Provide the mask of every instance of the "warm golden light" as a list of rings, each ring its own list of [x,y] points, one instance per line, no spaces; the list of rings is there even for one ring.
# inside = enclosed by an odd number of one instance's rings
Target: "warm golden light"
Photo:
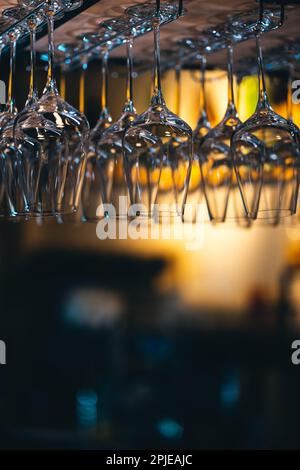
[[[60,95],[63,100],[67,99],[66,98],[66,80],[65,75],[62,71],[60,79]]]

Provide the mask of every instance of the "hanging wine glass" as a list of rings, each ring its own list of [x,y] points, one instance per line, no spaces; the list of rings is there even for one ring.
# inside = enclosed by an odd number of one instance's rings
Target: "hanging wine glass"
[[[207,219],[206,209],[204,212],[203,209],[203,204],[200,204],[203,197],[203,189],[201,179],[201,175],[198,149],[204,138],[211,128],[207,115],[206,103],[205,82],[206,58],[202,51],[195,56],[200,63],[200,94],[199,98],[200,110],[199,117],[195,128],[193,132],[193,147],[194,149],[192,166],[187,198],[184,219],[187,222],[194,222]],[[182,39],[180,44],[196,50],[196,46],[193,48],[191,39]],[[204,43],[206,46],[206,41],[198,39],[192,43],[196,43],[199,50],[203,51]],[[183,144],[180,149],[181,152],[186,153],[189,151],[186,144]]]
[[[66,101],[66,73],[75,65],[80,62],[79,94],[79,111],[83,114],[85,114],[85,76],[88,65],[88,61],[86,55],[78,56],[77,54],[79,50],[78,41],[74,42],[67,42],[59,43],[56,47],[56,56],[58,56],[58,63],[60,64],[59,87],[59,94],[62,100]],[[70,223],[79,223],[81,219],[81,208],[80,203],[76,213],[68,214],[58,214],[55,218],[57,224]],[[37,223],[40,224],[50,219],[37,218]]]
[[[189,37],[181,39],[178,43],[179,47],[185,49],[188,57],[196,59],[200,64],[200,95],[199,99],[200,109],[199,117],[195,128],[193,132],[193,144],[194,148],[191,174],[184,217],[184,221],[194,222],[207,220],[208,216],[206,209],[203,211],[204,205],[200,204],[203,197],[203,187],[200,166],[198,149],[204,137],[210,130],[211,126],[208,120],[206,107],[205,84],[206,60],[206,53],[218,50],[224,48],[224,41],[218,41],[208,30],[205,33],[199,34],[194,38]],[[181,152],[187,152],[186,145],[181,145]]]
[[[52,2],[48,2],[43,8],[48,23],[48,65],[47,82],[42,96],[38,102],[29,108],[16,119],[16,144],[21,152],[26,172],[30,177],[28,184],[30,210],[33,215],[40,216],[51,216],[61,214],[69,214],[75,212],[79,202],[86,156],[86,143],[89,132],[88,122],[82,114],[60,98],[54,76],[54,52],[53,37],[55,6]]]
[[[15,145],[15,119],[17,112],[15,105],[14,80],[16,41],[22,29],[19,27],[9,33],[10,51],[10,69],[8,93],[8,101],[5,112],[2,116],[2,128],[0,150],[2,168],[1,175],[1,204],[0,213],[5,216],[14,218],[22,216],[28,216],[28,201],[26,189],[26,177],[23,164],[20,153]],[[28,106],[37,100],[37,95],[35,85],[35,30],[37,25],[40,21],[37,16],[30,16],[26,23],[30,33],[31,47],[31,67],[29,92],[25,107]],[[6,9],[3,14],[12,20],[19,20],[25,14],[20,7]]]
[[[230,42],[227,47],[228,55],[228,105],[224,116],[221,122],[215,127],[209,131],[195,151],[199,156],[204,192],[210,218],[212,222],[224,222],[226,217],[227,208],[232,179],[232,160],[230,144],[230,140],[236,128],[240,122],[234,101],[233,55],[233,48]]]
[[[126,100],[121,117],[112,125],[103,131],[103,133],[95,148],[95,157],[88,159],[82,198],[83,213],[86,220],[94,220],[105,215],[120,217],[127,217],[127,203],[128,192],[125,174],[124,165],[123,136],[126,130],[136,118],[136,111],[133,103],[132,80],[132,74],[133,64],[132,57],[133,39],[132,35],[128,35],[125,41],[127,46],[127,67]],[[130,27],[130,21],[126,26],[124,18],[119,22],[116,20],[102,23],[101,25],[113,31],[120,32]],[[116,214],[111,213],[109,215],[106,210],[100,212],[101,204],[112,204]],[[123,200],[118,199],[123,196]]]
[[[187,124],[166,107],[161,88],[160,65],[160,23],[167,15],[176,15],[178,5],[164,4],[158,13],[152,3],[144,7],[138,6],[130,8],[126,12],[131,16],[153,16],[154,50],[155,59],[153,93],[150,106],[147,111],[140,115],[126,132],[124,140],[126,170],[130,196],[131,204],[139,204],[141,209],[138,213],[147,216],[151,215],[154,202],[160,203],[159,212],[174,216],[183,215],[191,169],[192,153],[192,130]],[[190,151],[187,155],[183,155],[178,152],[179,146],[187,141]]]
[[[102,200],[100,175],[98,170],[97,161],[97,147],[104,131],[106,129],[111,125],[112,119],[107,106],[108,65],[109,46],[99,46],[98,53],[100,52],[101,62],[101,78],[100,101],[100,112],[99,117],[95,126],[91,131],[88,148],[87,162],[84,175],[83,186],[81,200],[81,214],[82,221],[93,221],[97,219],[96,214],[97,209]],[[84,33],[80,38],[85,44],[88,47],[96,43],[97,37],[94,33]]]
[[[194,155],[190,181],[187,200],[188,207],[192,215],[191,220],[193,222],[207,219],[207,215],[206,211],[203,211],[203,205],[200,205],[203,197],[203,187],[201,179],[201,174],[199,158],[199,149],[205,137],[212,127],[208,119],[206,100],[205,84],[206,62],[206,56],[202,54],[198,56],[200,63],[200,94],[199,98],[200,110],[199,117],[195,128],[193,132],[193,137]],[[202,214],[200,212],[202,208]]]
[[[257,32],[256,38],[259,73],[258,77],[259,83],[259,100],[255,113],[245,122],[239,128],[233,137],[232,144],[234,163],[239,185],[245,206],[250,217],[268,219],[268,223],[277,223],[279,218],[293,214],[296,209],[299,181],[299,152],[297,140],[298,130],[296,126],[273,111],[269,103],[266,90],[262,52],[260,41],[260,32]]]

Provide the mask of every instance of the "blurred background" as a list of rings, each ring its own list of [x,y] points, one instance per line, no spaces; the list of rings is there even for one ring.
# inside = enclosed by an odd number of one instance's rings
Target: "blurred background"
[[[94,224],[46,222],[37,219],[21,223],[0,223],[0,337],[7,344],[7,365],[0,368],[0,448],[166,449],[209,449],[298,448],[300,442],[298,397],[300,390],[300,369],[291,364],[291,342],[300,337],[300,224],[243,228],[230,224],[213,226],[204,222],[201,246],[197,250],[189,251],[184,240],[98,240]],[[179,107],[180,116],[194,128],[199,114],[199,74],[197,69],[181,71],[179,94],[173,69],[163,76],[163,86],[167,104],[172,111]],[[224,114],[227,98],[226,70],[209,68],[206,85],[209,116],[212,124],[219,122]],[[95,124],[100,108],[100,64],[95,61],[90,64],[86,74],[84,106],[91,125]],[[124,63],[113,61],[110,65],[108,105],[114,119],[118,118],[123,107],[125,90]],[[237,105],[242,121],[252,114],[257,103],[257,81],[255,75],[236,80]],[[287,74],[283,71],[268,74],[268,88],[274,110],[286,116]],[[151,73],[145,71],[134,79],[134,92],[137,111],[142,112],[149,104]],[[58,80],[68,102],[79,107],[79,72],[73,71]],[[25,102],[28,58],[19,53],[17,63],[18,104]],[[39,88],[43,88],[45,74],[42,63],[39,70]],[[294,105],[295,123],[300,124],[300,105]],[[4,58],[2,74],[6,80],[8,58]]]

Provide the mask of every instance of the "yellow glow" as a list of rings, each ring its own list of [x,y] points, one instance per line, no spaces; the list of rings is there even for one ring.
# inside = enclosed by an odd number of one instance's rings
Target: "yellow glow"
[[[300,239],[300,226],[299,228],[295,228],[296,227],[292,228],[287,228],[286,231],[287,237],[292,241],[299,241]]]
[[[239,176],[242,180],[246,180],[250,179],[250,181],[256,181],[258,180],[260,176],[260,172],[252,168],[245,165],[240,165],[238,171]],[[236,174],[237,173],[233,172],[233,182],[236,182]]]
[[[153,170],[149,170],[146,168],[142,166],[133,166],[131,172],[132,183],[138,183],[143,186],[145,186],[150,183],[151,184],[157,184],[159,178],[160,172],[160,168],[157,168]]]
[[[193,161],[192,165],[191,172],[189,187],[189,191],[191,192],[198,188],[200,186],[201,178],[201,173],[200,166],[198,161]]]
[[[66,98],[66,81],[64,73],[62,72],[60,80],[60,95],[63,100],[67,99]]]
[[[242,122],[250,117],[254,113],[257,104],[258,96],[258,81],[256,76],[245,76],[242,80],[239,86],[237,105],[238,109],[239,116]]]
[[[282,167],[275,167],[272,173],[272,177],[277,179],[278,181],[282,180],[281,181],[285,180],[286,181],[291,181],[294,177],[295,179],[295,170],[292,168],[283,169]]]
[[[213,167],[214,163],[215,162],[211,159],[202,165],[202,171],[203,177],[207,184],[214,186],[218,186],[224,184],[224,182],[228,182],[231,178],[232,174],[232,170],[229,166],[225,165],[221,165],[217,167]]]
[[[124,172],[123,159],[121,158],[116,158],[114,162],[114,180],[117,182],[123,182],[124,180]]]
[[[165,73],[162,80],[162,87],[167,106],[172,111],[176,113],[194,129],[200,114],[200,73],[194,71],[182,70],[180,80],[180,90],[179,94],[176,84],[174,71],[170,70]],[[224,115],[227,105],[227,72],[222,70],[208,70],[206,73],[206,96],[208,115],[210,121],[213,127],[220,122]],[[237,96],[237,87],[235,82],[235,96]],[[180,96],[180,102],[178,105],[178,96]]]

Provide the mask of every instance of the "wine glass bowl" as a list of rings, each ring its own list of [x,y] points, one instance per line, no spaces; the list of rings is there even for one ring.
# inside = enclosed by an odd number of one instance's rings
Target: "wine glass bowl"
[[[300,157],[294,128],[284,119],[272,112],[264,116],[260,115],[249,119],[244,124],[234,135],[232,144],[236,171],[247,210],[251,218],[276,219],[293,214],[296,209],[299,180],[299,167]]]
[[[160,22],[167,17],[178,13],[177,5],[165,4],[157,12],[154,4],[148,4],[143,11],[140,6],[132,7],[125,11],[131,16],[140,15],[153,18],[152,23],[154,35],[154,55],[153,92],[150,107],[135,120],[130,128],[126,131],[124,139],[125,155],[125,162],[131,205],[139,204],[144,206],[143,210],[148,216],[152,216],[154,203],[159,204],[159,213],[183,217],[183,215],[191,169],[193,149],[192,144],[192,131],[189,125],[168,109],[165,103],[161,89],[160,64],[160,45],[159,30]],[[181,146],[185,146],[190,150],[181,153]],[[149,150],[149,142],[153,142],[153,151]]]
[[[269,103],[266,90],[262,51],[260,41],[261,36],[257,35],[256,40],[258,65],[259,99],[255,113],[238,128],[232,139],[232,148],[234,165],[242,197],[249,216],[253,219],[259,218],[266,220],[268,224],[277,224],[280,218],[295,213],[297,204],[299,181],[299,167],[300,159],[298,135],[299,131],[296,125],[273,111]]]
[[[175,215],[182,216],[186,195],[187,187],[191,169],[192,141],[192,131],[187,124],[166,108],[159,105],[154,105],[134,122],[131,128],[126,132],[124,142],[127,165],[128,165],[127,173],[129,177],[131,204],[143,204],[147,209],[148,216],[152,213],[151,207],[155,202],[160,205],[160,212]],[[183,144],[190,150],[186,153],[179,151]]]

